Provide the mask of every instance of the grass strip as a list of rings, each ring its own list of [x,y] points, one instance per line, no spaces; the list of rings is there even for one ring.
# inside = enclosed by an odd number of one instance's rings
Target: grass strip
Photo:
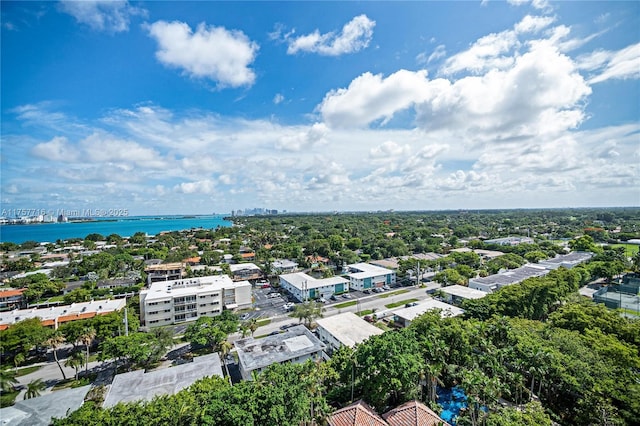
[[[405,305],[405,304],[414,302],[418,301],[418,299],[412,298],[413,299],[409,299],[403,300],[385,305],[386,308],[391,309],[401,306]]]
[[[335,308],[339,309],[348,307],[353,306],[357,304],[357,301],[353,300],[355,301],[350,301],[338,304],[333,306]]]
[[[401,294],[409,292],[409,290],[403,289],[402,290],[398,290],[382,294],[377,297],[380,298],[387,298],[392,296]]]

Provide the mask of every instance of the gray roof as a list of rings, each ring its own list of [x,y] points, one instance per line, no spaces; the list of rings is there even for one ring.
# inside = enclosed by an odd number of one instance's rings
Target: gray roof
[[[52,417],[63,418],[80,407],[84,402],[84,398],[92,386],[88,385],[82,387],[59,390],[42,396],[16,402],[15,405],[0,409],[0,424],[4,425],[21,426],[29,426],[50,425]]]
[[[325,345],[316,337],[303,325],[298,325],[288,329],[286,332],[257,339],[251,337],[238,340],[235,343],[240,362],[245,371],[251,371],[268,366],[275,363],[281,363],[299,357],[305,356],[325,349]]]
[[[522,267],[514,269],[501,273],[487,276],[487,277],[472,279],[472,282],[487,285],[496,285],[499,287],[521,282],[528,278],[546,275],[549,271],[541,267],[535,267],[531,265],[527,265]]]
[[[199,379],[209,376],[223,376],[220,358],[218,353],[193,358],[193,362],[181,365],[145,373],[143,369],[116,375],[103,402],[103,408],[111,407],[121,402],[129,402],[141,400],[150,400],[159,395],[174,394],[191,385]]]
[[[539,262],[542,264],[553,264],[572,263],[570,264],[580,263],[590,259],[594,254],[587,252],[572,252],[568,254],[554,257],[556,258],[544,260]]]

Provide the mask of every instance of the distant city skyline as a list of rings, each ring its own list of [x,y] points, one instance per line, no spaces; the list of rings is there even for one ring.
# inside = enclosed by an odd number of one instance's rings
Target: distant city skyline
[[[467,2],[143,2],[113,1],[1,2],[2,22],[0,196],[3,210],[127,211],[128,215],[201,214],[263,208],[289,212],[458,210],[627,206],[640,206],[640,2],[512,0]]]

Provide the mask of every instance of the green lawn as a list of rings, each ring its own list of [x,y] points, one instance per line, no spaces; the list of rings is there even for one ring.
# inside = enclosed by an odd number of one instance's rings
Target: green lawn
[[[271,323],[271,320],[269,319],[265,319],[263,320],[257,321],[257,326],[260,327],[267,325]]]
[[[373,310],[371,309],[367,309],[365,310],[364,310],[357,312],[357,315],[362,316],[369,315],[373,313]]]
[[[409,292],[409,290],[405,289],[401,289],[403,290],[398,290],[387,293],[382,294],[377,297],[379,298],[387,298],[392,296],[401,294]]]
[[[40,366],[28,366],[30,367],[19,368],[15,376],[17,377],[24,376],[28,374],[32,373],[40,369],[42,367]]]
[[[393,303],[385,305],[386,308],[391,309],[401,306],[406,305],[404,304],[415,302],[419,300],[414,298],[413,298],[411,299],[407,299],[403,300]]]
[[[625,247],[625,254],[627,257],[631,257],[635,255],[638,251],[640,248],[640,246],[636,244],[627,244],[623,243],[621,244],[610,244],[610,246],[614,248],[619,247]]]
[[[358,302],[355,300],[351,301],[349,301],[332,306],[338,309],[344,308],[356,305]]]

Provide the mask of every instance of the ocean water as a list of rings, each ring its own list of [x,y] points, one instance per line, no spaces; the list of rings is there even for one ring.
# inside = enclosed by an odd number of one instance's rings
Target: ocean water
[[[106,237],[111,234],[117,234],[123,237],[131,236],[137,232],[144,232],[150,235],[155,235],[163,231],[177,231],[195,228],[214,229],[218,227],[231,227],[232,222],[223,220],[223,216],[138,216],[106,220],[97,220],[89,222],[67,223],[50,223],[15,225],[0,225],[0,242],[12,242],[20,244],[26,241],[51,242],[72,238],[83,238],[92,233],[97,233]]]

